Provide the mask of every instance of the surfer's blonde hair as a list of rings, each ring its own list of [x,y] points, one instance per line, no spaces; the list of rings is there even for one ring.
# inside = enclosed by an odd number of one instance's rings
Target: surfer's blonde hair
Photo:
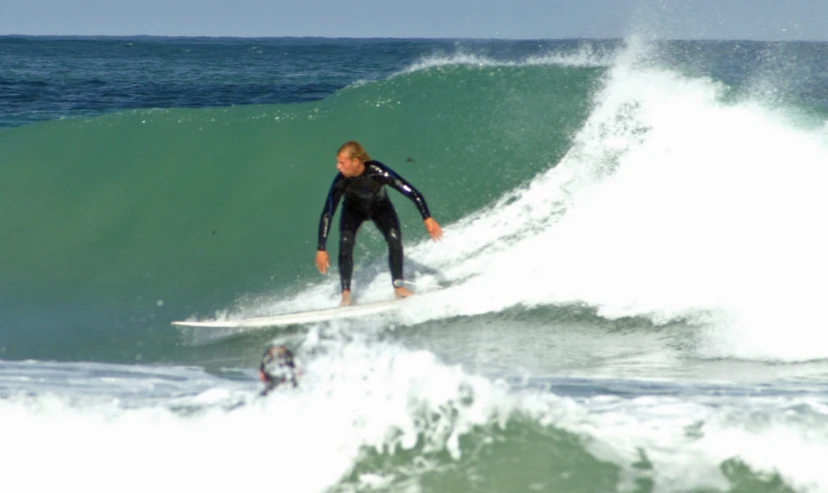
[[[367,152],[359,142],[355,141],[348,141],[339,148],[337,155],[346,152],[349,158],[353,159],[356,158],[363,163],[369,161],[371,158]]]

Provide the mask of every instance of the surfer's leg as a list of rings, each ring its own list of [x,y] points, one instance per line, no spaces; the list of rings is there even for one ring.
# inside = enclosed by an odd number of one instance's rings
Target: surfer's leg
[[[403,247],[399,220],[393,205],[390,200],[386,200],[376,206],[372,217],[373,221],[383,234],[388,245],[389,263],[393,284],[395,288],[395,294],[399,297],[405,297],[413,294],[404,286],[403,263]]]
[[[353,251],[355,243],[355,238],[358,228],[365,219],[365,216],[349,207],[346,204],[342,210],[340,218],[340,238],[338,264],[339,268],[342,292],[343,293],[342,304],[345,305],[350,304],[350,300],[351,282],[353,270]]]

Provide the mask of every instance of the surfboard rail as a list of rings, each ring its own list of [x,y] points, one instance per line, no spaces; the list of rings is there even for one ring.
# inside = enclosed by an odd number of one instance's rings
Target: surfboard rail
[[[390,311],[397,307],[402,300],[387,300],[377,302],[320,309],[244,319],[234,319],[191,321],[173,321],[172,326],[199,328],[262,328],[322,322],[331,320],[373,315]]]

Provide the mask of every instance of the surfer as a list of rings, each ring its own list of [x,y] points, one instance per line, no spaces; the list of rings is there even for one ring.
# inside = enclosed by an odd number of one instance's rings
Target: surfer
[[[323,275],[330,265],[326,245],[331,223],[339,201],[344,196],[344,203],[340,218],[339,268],[342,293],[342,305],[351,305],[351,280],[353,269],[353,252],[357,230],[365,220],[372,220],[382,233],[388,245],[390,269],[396,297],[406,297],[412,294],[405,286],[403,274],[403,249],[399,219],[384,187],[388,185],[407,197],[415,204],[423,219],[425,226],[433,241],[439,241],[442,236],[442,228],[431,216],[424,197],[410,184],[388,167],[376,160],[372,160],[361,144],[355,141],[349,141],[342,145],[337,152],[337,174],[330,188],[320,220],[316,258],[316,266]]]
[[[288,348],[283,345],[271,345],[264,354],[259,369],[259,377],[261,381],[265,383],[265,387],[261,393],[263,397],[279,386],[290,384],[293,388],[298,385],[296,378],[296,369],[293,354]]]

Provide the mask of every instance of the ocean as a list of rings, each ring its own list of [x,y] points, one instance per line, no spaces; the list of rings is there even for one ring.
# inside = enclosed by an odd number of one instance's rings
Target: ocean
[[[451,492],[828,492],[828,338],[822,304],[828,272],[828,237],[821,228],[828,209],[828,76],[824,69],[828,43],[625,40],[468,40],[280,38],[48,37],[2,36],[0,40],[0,489],[4,491],[134,491]],[[431,242],[414,205],[390,190],[402,223],[406,275],[418,293],[392,312],[364,318],[259,330],[175,328],[172,320],[253,317],[335,306],[339,301],[337,268],[324,277],[314,267],[318,221],[335,169],[336,149],[353,139],[419,189],[444,230],[443,242]],[[384,239],[371,224],[361,228],[355,252],[354,299],[359,304],[393,297]],[[257,368],[269,344],[284,344],[295,353],[300,385],[261,397]],[[335,223],[328,246],[335,264],[339,230]]]

